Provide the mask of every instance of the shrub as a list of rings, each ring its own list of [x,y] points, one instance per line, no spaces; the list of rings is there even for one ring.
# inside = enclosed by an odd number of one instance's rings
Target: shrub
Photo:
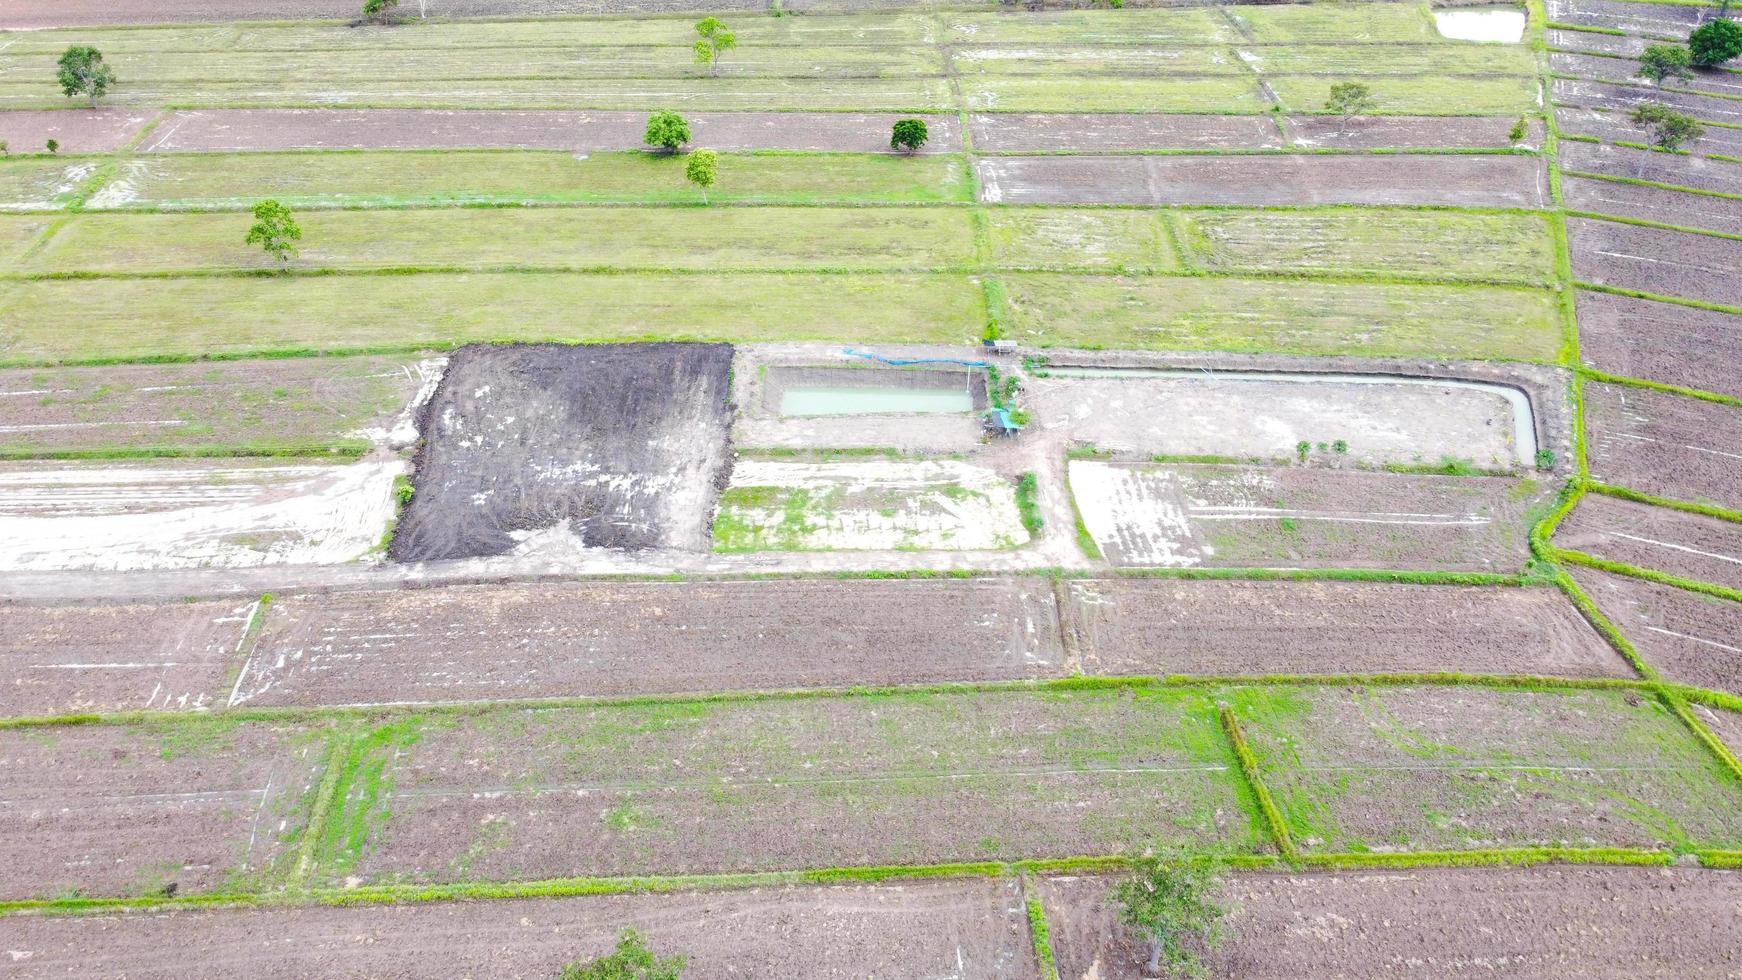
[[[1370,90],[1365,84],[1357,82],[1344,82],[1331,85],[1330,96],[1324,108],[1345,116],[1354,116],[1369,113],[1377,106]]]
[[[364,21],[378,24],[390,23],[400,0],[364,0],[362,7],[362,13]]]
[[[658,147],[668,152],[675,152],[691,139],[691,132],[687,121],[678,113],[660,109],[649,116],[643,140],[646,145]]]
[[[560,975],[561,980],[678,980],[688,960],[685,956],[656,957],[636,930],[630,928],[623,930],[613,954],[583,962],[577,961],[564,967]]]

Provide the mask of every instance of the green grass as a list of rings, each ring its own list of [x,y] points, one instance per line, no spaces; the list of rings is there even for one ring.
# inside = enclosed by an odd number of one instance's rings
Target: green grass
[[[1017,44],[1184,43],[1198,44],[1233,41],[1237,35],[1223,19],[1210,9],[1128,9],[1116,10],[1050,11],[1017,17],[1006,13],[955,13],[942,16],[947,31],[943,40],[963,45],[1013,43]]]
[[[989,209],[987,213],[992,262],[997,266],[1040,269],[1065,268],[1139,272],[1170,271],[1178,268],[1166,243],[1162,212],[1149,210],[1027,207]]]
[[[568,153],[539,151],[484,151],[476,152],[377,152],[154,155],[122,163],[121,174],[129,181],[127,194],[117,193],[117,183],[93,197],[90,207],[242,209],[270,196],[294,208],[539,203],[702,203],[701,194],[684,180],[685,157],[630,152],[598,153],[579,159]],[[721,154],[718,182],[709,194],[710,201],[802,204],[879,202],[916,203],[971,200],[972,188],[963,157],[948,155],[903,156],[878,154],[727,154]]]
[[[59,208],[75,199],[75,192],[97,167],[96,162],[86,158],[62,160],[29,157],[17,159],[0,159],[0,203],[14,207]]]
[[[1260,43],[1313,42],[1348,42],[1352,40],[1351,9],[1359,11],[1359,32],[1364,42],[1432,42],[1452,45],[1439,34],[1426,4],[1362,4],[1356,7],[1337,5],[1287,6],[1243,6],[1231,8],[1229,12]]]
[[[1166,278],[1100,278],[1042,274],[1003,275],[1012,308],[1001,316],[1017,340],[1032,345],[1177,350],[1218,350],[1320,355],[1408,356],[1490,358],[1554,362],[1561,342],[1553,295],[1547,291],[1496,287],[1307,282],[1278,279]]]
[[[978,111],[1033,112],[1170,112],[1246,114],[1262,111],[1266,106],[1252,77],[1239,75],[1217,76],[1008,76],[974,75],[960,79],[960,88],[967,108]]]
[[[1410,77],[1374,77],[1361,79],[1370,88],[1378,113],[1437,115],[1491,115],[1535,112],[1537,106],[1538,80],[1527,76],[1464,77],[1438,75],[1423,75]],[[1352,73],[1347,77],[1300,75],[1270,75],[1265,77],[1287,111],[1306,112],[1323,112],[1331,84],[1361,77]]]
[[[1020,478],[1017,484],[1015,497],[1023,526],[1031,536],[1038,536],[1045,524],[1037,498],[1037,476],[1032,472],[1025,472]]]
[[[1060,76],[1091,74],[1222,76],[1248,75],[1248,68],[1227,57],[1225,49],[1201,45],[1155,46],[1051,45],[1039,48],[1019,43],[1013,46],[961,46],[955,49],[953,63],[956,70],[964,74]]]
[[[1396,45],[1336,43],[1304,45],[1236,46],[1248,56],[1247,62],[1264,75],[1330,75],[1349,78],[1394,75],[1511,75],[1522,79],[1535,77],[1535,65],[1532,53],[1525,45],[1490,44]],[[1373,77],[1365,80],[1371,88],[1407,88],[1416,85],[1415,77]],[[1370,6],[1362,6],[1362,20],[1374,9]]]

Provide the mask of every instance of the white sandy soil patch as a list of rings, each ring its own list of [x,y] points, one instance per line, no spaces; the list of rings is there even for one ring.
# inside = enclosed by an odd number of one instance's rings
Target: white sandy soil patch
[[[1010,548],[1030,540],[1018,517],[1013,484],[990,469],[955,461],[790,462],[740,459],[734,467],[731,484],[723,496],[715,523],[715,549],[725,551],[786,550],[949,550]]]
[[[360,557],[379,541],[394,513],[391,493],[392,479],[406,468],[398,459],[370,459],[342,465],[216,462],[179,462],[169,465],[10,464],[0,469],[0,541],[0,570],[96,569],[117,570],[210,566],[239,567],[286,563],[317,564],[345,562]]]

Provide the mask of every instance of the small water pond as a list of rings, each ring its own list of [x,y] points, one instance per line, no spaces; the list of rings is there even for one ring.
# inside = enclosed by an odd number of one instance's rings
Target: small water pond
[[[1521,8],[1509,6],[1485,6],[1477,7],[1434,9],[1433,14],[1439,32],[1448,39],[1465,41],[1516,44],[1522,42],[1526,24],[1526,12]]]

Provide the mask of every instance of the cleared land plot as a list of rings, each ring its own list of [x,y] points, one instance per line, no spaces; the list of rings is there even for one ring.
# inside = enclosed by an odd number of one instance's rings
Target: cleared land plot
[[[35,210],[51,210],[61,208],[76,198],[78,192],[97,172],[99,164],[94,160],[78,159],[63,161],[45,158],[22,158],[14,160],[0,160],[0,211]]]
[[[1574,677],[1634,677],[1634,672],[1557,589],[1328,582],[1182,581],[1159,579],[1114,579],[1069,583],[1072,620],[1084,674],[1209,675],[1325,674],[1440,671],[1470,674],[1521,674]]]
[[[505,554],[536,537],[557,537],[580,547],[706,549],[713,501],[728,472],[731,349],[725,345],[651,344],[641,345],[465,347],[455,353],[423,415],[424,440],[415,462],[415,494],[402,515],[389,552],[398,561],[421,561]]]
[[[1623,30],[1633,34],[1664,38],[1684,37],[1709,16],[1709,9],[1697,4],[1677,5],[1643,4],[1621,0],[1550,0],[1547,7],[1550,20],[1554,22]]]
[[[239,460],[160,463],[0,463],[0,538],[9,544],[0,554],[0,570],[132,570],[153,568],[246,567],[270,564],[329,564],[357,560],[380,541],[392,516],[391,485],[405,465],[396,458],[371,458],[348,464]]]
[[[1733,848],[1742,837],[1742,785],[1658,699],[1632,692],[1576,691],[1545,693],[1463,688],[1280,689],[1237,709],[1258,765],[1298,847],[1306,851],[1402,852],[1538,846],[1628,846],[1650,848]]]
[[[1586,79],[1608,81],[1620,84],[1629,84],[1636,80],[1640,66],[1635,53],[1620,57],[1553,52],[1550,56],[1550,70],[1558,74],[1575,75]],[[1742,95],[1742,74],[1720,71],[1697,71],[1694,78],[1685,84],[1687,89],[1697,92],[1728,96]]]
[[[1134,76],[1061,74],[1048,76],[1010,76],[968,75],[957,80],[966,107],[973,112],[1002,111],[1034,113],[1089,112],[1146,112],[1179,113],[1197,111],[1224,114],[1258,113],[1267,105],[1251,74],[1199,76]]]
[[[217,697],[252,611],[249,603],[202,602],[154,606],[34,606],[0,605],[0,672],[8,679],[0,689],[0,715],[10,717],[141,710],[200,710],[210,707]]]
[[[977,113],[969,116],[969,129],[975,150],[983,152],[1060,151],[1102,151],[1164,149],[1245,149],[1280,148],[1284,143],[1275,123],[1261,115],[1172,115],[1160,113],[1098,114],[1090,113]]]
[[[195,278],[162,280],[34,281],[0,292],[0,333],[13,343],[4,355],[14,363],[291,350],[307,352],[503,340],[627,341],[653,338],[730,341],[851,339],[857,343],[919,342],[966,343],[978,338],[986,320],[980,284],[965,275],[847,274],[640,274],[630,279],[611,273],[474,273],[366,277]],[[916,307],[928,311],[921,321],[911,315]]]
[[[1319,115],[1287,116],[1286,125],[1294,145],[1310,148],[1485,148],[1513,146],[1510,133],[1515,121],[1504,117],[1444,117],[1416,118],[1397,116],[1346,117]],[[1526,142],[1535,146],[1540,140],[1542,127],[1538,122],[1528,121]]]
[[[1197,693],[1157,691],[1054,694],[921,694],[528,711],[393,722],[358,738],[346,763],[370,775],[339,787],[316,874],[325,883],[355,875],[369,881],[516,880],[576,875],[737,871],[1118,853],[1139,840],[1182,840],[1252,850],[1259,842],[1212,705]]]
[[[244,209],[266,196],[298,208],[518,203],[701,203],[702,195],[683,178],[687,157],[634,152],[581,155],[544,151],[397,152],[340,153],[163,154],[121,161],[115,175],[87,202],[91,208]],[[708,196],[712,202],[817,203],[968,201],[972,183],[961,158],[949,155],[913,157],[852,154],[808,156],[727,155],[719,163],[719,182]],[[43,199],[44,191],[17,192],[29,201]]]
[[[1084,44],[1164,44],[1171,43],[1213,44],[1233,41],[1239,36],[1226,20],[1212,11],[1199,9],[1131,9],[1110,17],[1108,11],[1045,11],[1015,15],[1010,12],[944,14],[945,33],[939,38],[947,43]]]
[[[1675,89],[1660,89],[1638,84],[1621,85],[1597,81],[1557,79],[1551,82],[1552,101],[1556,104],[1588,109],[1601,109],[1619,113],[1630,112],[1633,107],[1643,101],[1658,102],[1702,120],[1733,125],[1742,124],[1742,101],[1694,94]],[[1561,163],[1569,169],[1576,169],[1566,159]],[[1577,148],[1570,144],[1565,149]],[[1691,11],[1698,8],[1686,7]]]
[[[1667,230],[1584,219],[1568,219],[1573,275],[1581,281],[1733,306],[1742,306],[1742,242]]]
[[[1212,975],[1285,980],[1311,976],[1351,978],[1481,976],[1689,977],[1730,975],[1739,968],[1733,908],[1742,897],[1742,873],[1699,869],[1547,867],[1238,874],[1231,877],[1221,893],[1236,909],[1227,921],[1226,941],[1208,960]],[[1116,919],[1109,878],[1042,878],[1038,884],[1061,977],[1139,980],[1148,951]]]
[[[295,263],[300,268],[369,269],[414,267],[592,269],[918,269],[971,267],[975,261],[973,221],[965,208],[721,208],[700,222],[690,208],[619,208],[472,209],[313,212],[298,218],[305,239]],[[244,249],[240,242],[251,220],[246,214],[204,213],[196,214],[82,214],[72,219],[17,269],[35,273],[80,272],[192,271],[219,268],[276,268],[277,260],[258,249]]]
[[[1429,476],[1297,468],[1124,464],[1077,460],[1069,465],[1070,486],[1086,526],[1109,561],[1120,566],[1205,567],[1327,567],[1515,571],[1529,558],[1526,531],[1534,512],[1552,492],[1532,479]]]
[[[1300,380],[1240,380],[1188,375],[1176,377],[1076,377],[1068,367],[1055,367],[1048,377],[1025,382],[1025,405],[1042,427],[1068,429],[1073,441],[1118,454],[1230,457],[1240,459],[1289,460],[1297,457],[1299,442],[1309,443],[1309,454],[1366,464],[1436,463],[1449,458],[1472,460],[1482,467],[1505,469],[1519,465],[1512,405],[1495,391],[1445,385],[1338,383],[1300,374]]]
[[[8,944],[25,955],[8,967],[18,980],[87,971],[167,978],[191,970],[206,978],[254,978],[262,976],[423,977],[451,972],[474,976],[559,976],[564,964],[610,952],[622,928],[635,927],[661,955],[680,952],[689,957],[685,976],[917,977],[922,976],[1027,977],[1035,970],[1020,884],[1012,878],[796,889],[758,889],[656,896],[650,895],[260,910],[192,911],[88,917],[8,918]]]
[[[1555,113],[1558,126],[1563,133],[1598,138],[1611,142],[1625,141],[1639,143],[1645,142],[1646,131],[1632,124],[1628,112],[1614,111],[1603,112],[1573,108],[1556,108]],[[1737,155],[1742,149],[1742,130],[1708,126],[1703,136],[1689,148],[1695,152]]]
[[[1585,495],[1558,529],[1553,540],[1556,546],[1610,560],[1691,579],[1742,590],[1742,524],[1667,509],[1593,493]]]
[[[125,726],[100,725],[0,732],[0,857],[8,871],[0,883],[0,899],[50,898],[76,893],[87,897],[159,894],[168,886],[182,894],[226,888],[267,887],[279,881],[296,862],[295,842],[306,824],[327,752],[322,730],[233,723],[212,719],[188,719],[173,723]]]
[[[1035,269],[1088,269],[1098,271],[1177,271],[1180,267],[1169,239],[1164,213],[1150,210],[1035,207],[989,209],[987,216],[992,261],[999,266]]]
[[[1229,14],[1247,40],[1258,43],[1319,42],[1347,43],[1351,40],[1348,13],[1331,8],[1279,7],[1249,5],[1230,8]],[[1429,13],[1417,4],[1400,4],[1392,6],[1362,7],[1358,40],[1368,43],[1405,42],[1453,46],[1438,34]]]
[[[476,587],[294,597],[273,603],[231,699],[231,704],[301,706],[580,696],[610,696],[1018,679],[1058,675],[1064,667],[1053,589],[1045,579],[960,581],[816,580]]]
[[[1014,485],[991,469],[957,461],[796,462],[744,459],[736,461],[713,523],[714,549],[721,552],[868,550],[974,550],[1012,548],[1028,542],[1030,536],[1020,521]]]
[[[1208,350],[1326,355],[1413,356],[1555,361],[1562,341],[1551,294],[1543,290],[1506,287],[1294,282],[1263,279],[1074,276],[1035,273],[1000,276],[1006,289],[1011,336],[1033,346],[1104,347],[1175,351]],[[0,327],[8,318],[0,310]]]
[[[1375,79],[1382,105],[1385,90],[1400,83],[1382,76],[1465,75],[1475,76],[1510,75],[1522,79],[1535,75],[1534,59],[1527,45],[1519,44],[1415,44],[1323,43],[1264,46],[1236,46],[1235,52],[1243,65],[1267,77],[1275,75],[1358,75],[1381,76]],[[1365,7],[1352,16],[1346,14],[1345,31],[1358,32],[1372,7]],[[1413,77],[1401,85],[1414,88],[1421,83]],[[1321,110],[1323,103],[1305,108]]]
[[[1150,156],[1067,156],[987,158],[975,160],[984,200],[990,203],[1199,205],[1416,204],[1536,208],[1545,204],[1546,184],[1541,160],[1519,156],[1270,156],[1234,157]]]
[[[1561,148],[1561,165],[1565,170],[1609,176],[1626,180],[1641,180],[1717,193],[1742,196],[1742,164],[1690,155],[1682,156],[1618,146],[1568,142]],[[1708,206],[1708,201],[1722,209],[1726,200],[1705,195],[1687,195],[1685,199],[1690,219],[1672,223],[1698,226],[1697,216],[1690,214]],[[1742,100],[1731,103],[1742,107]]]
[[[409,404],[440,372],[442,360],[398,357],[362,357],[219,362],[182,365],[120,365],[97,368],[43,368],[0,371],[0,453],[22,454],[116,450],[191,452],[214,447],[342,447],[361,450],[374,442],[411,442],[415,437]]]
[[[1563,185],[1567,209],[1738,235],[1742,235],[1742,202],[1708,195],[1698,195],[1661,188],[1569,176],[1564,179]]]
[[[172,111],[139,147],[141,152],[265,151],[311,149],[479,149],[568,150],[585,152],[624,151],[642,148],[647,113],[608,111],[583,112],[466,110],[208,109]],[[897,116],[884,114],[748,112],[696,112],[684,114],[692,133],[691,145],[723,150],[780,150],[888,152],[890,127]],[[953,116],[932,115],[925,118],[930,138],[922,153],[960,151],[962,142]]]
[[[12,153],[35,153],[45,151],[47,139],[55,139],[61,153],[99,153],[115,151],[126,145],[153,115],[149,111],[105,109],[18,111],[0,113],[0,141],[6,142]]]
[[[1621,376],[1642,378],[1680,386],[1742,397],[1742,318],[1718,312],[1594,292],[1578,292],[1576,300],[1581,339],[1581,355],[1587,367]]]
[[[1622,631],[1644,660],[1669,680],[1742,695],[1742,603],[1578,566],[1570,572],[1603,613]]]
[[[1534,76],[1430,74],[1373,77],[1370,86],[1377,111],[1390,114],[1467,116],[1472,114],[1497,115],[1533,112],[1537,107],[1540,84]],[[1263,79],[1286,112],[1310,113],[1324,110],[1337,75],[1287,75],[1265,74]],[[1351,45],[1350,57],[1363,58],[1366,48]],[[1398,66],[1406,68],[1409,55],[1406,51]],[[1362,71],[1351,67],[1347,72],[1352,76]]]
[[[1151,45],[1126,45],[1122,46],[1065,44],[1038,46],[1016,45],[958,45],[953,50],[953,67],[959,72],[972,75],[1100,75],[1239,76],[1248,75],[1248,70],[1221,48],[1194,45],[1167,46]]]
[[[1645,389],[1588,382],[1584,389],[1591,478],[1662,497],[1742,510],[1742,408]]]

